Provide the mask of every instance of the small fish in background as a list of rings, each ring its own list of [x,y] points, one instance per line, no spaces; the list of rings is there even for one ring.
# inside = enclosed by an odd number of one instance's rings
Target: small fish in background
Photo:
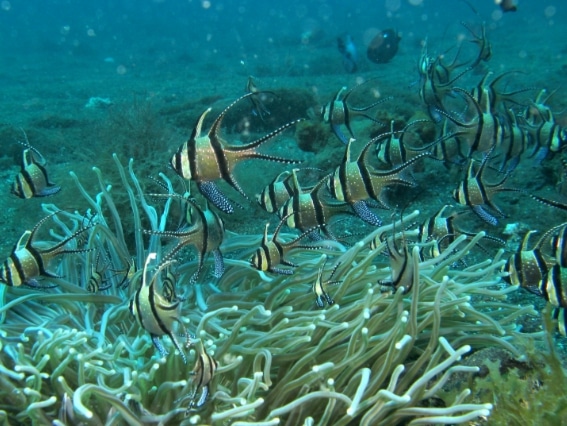
[[[357,70],[357,52],[356,47],[350,34],[347,33],[342,35],[337,38],[337,46],[339,51],[343,57],[343,65],[345,69],[348,73],[355,73]]]
[[[361,116],[383,126],[383,123],[365,112],[380,104],[393,98],[390,97],[383,97],[372,103],[363,107],[356,107],[352,106],[347,102],[350,95],[358,88],[369,83],[375,82],[376,78],[371,78],[347,91],[347,87],[343,86],[335,95],[332,100],[322,107],[320,113],[324,122],[329,124],[333,133],[347,146],[349,139],[343,133],[340,126],[344,125],[347,129],[351,138],[355,138],[351,125],[351,119],[355,116]],[[378,91],[375,87],[372,91]]]
[[[46,163],[45,159],[37,149],[31,146],[25,132],[24,131],[25,142],[20,142],[25,148],[22,154],[22,161],[21,168],[12,185],[11,192],[20,198],[27,199],[35,197],[41,197],[54,195],[62,189],[50,181],[45,167]]]
[[[367,56],[369,60],[377,64],[383,64],[388,62],[396,55],[401,38],[395,30],[391,29],[385,29],[387,30],[380,31],[371,41],[367,49]]]
[[[341,281],[331,281],[337,269],[340,265],[340,262],[335,264],[331,270],[330,274],[327,280],[323,281],[323,274],[327,261],[327,257],[324,253],[321,258],[323,264],[320,268],[315,282],[312,286],[312,290],[316,297],[316,304],[318,308],[325,308],[325,303],[331,306],[335,303],[331,296],[330,296],[326,290],[327,287],[331,285],[337,285],[343,282]]]
[[[259,90],[257,86],[254,81],[254,77],[249,75],[245,89],[246,93],[251,95],[249,98],[252,105],[252,111],[253,115],[258,116],[263,122],[266,116],[270,115],[270,112],[265,105],[264,101],[269,93],[274,96],[276,95],[272,92],[264,91]]]
[[[496,0],[496,2],[500,7],[503,12],[513,12],[517,11],[517,0]]]

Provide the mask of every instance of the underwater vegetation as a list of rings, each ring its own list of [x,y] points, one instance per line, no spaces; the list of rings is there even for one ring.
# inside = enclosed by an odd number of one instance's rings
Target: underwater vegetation
[[[150,253],[161,252],[158,235],[150,235],[146,246],[141,225],[147,220],[155,230],[164,229],[172,200],[151,202],[141,189],[131,161],[126,169],[114,156],[121,180],[120,185],[106,186],[100,170],[94,169],[101,183],[98,194],[88,194],[73,173],[77,186],[91,207],[87,215],[44,205],[46,213],[53,214],[52,227],[43,245],[64,240],[84,227],[86,216],[91,227],[86,240],[75,239],[73,248],[89,250],[62,257],[55,272],[60,276],[49,279],[58,287],[37,291],[1,285],[1,414],[4,424],[32,423],[75,424],[353,424],[403,424],[460,423],[491,415],[492,401],[476,403],[466,402],[471,390],[464,388],[452,399],[430,404],[454,373],[474,374],[480,368],[459,363],[473,349],[498,346],[520,356],[514,343],[518,318],[534,311],[531,306],[520,307],[502,302],[515,287],[501,286],[501,256],[459,269],[452,268],[483,238],[483,232],[468,240],[464,235],[455,239],[440,256],[420,262],[418,246],[411,248],[412,281],[394,291],[383,290],[392,273],[388,259],[381,256],[389,242],[380,240],[386,235],[397,240],[416,231],[403,231],[400,221],[378,228],[351,247],[329,241],[329,247],[318,251],[298,249],[292,255],[298,266],[293,275],[269,276],[251,267],[247,260],[260,237],[228,233],[221,250],[233,255],[225,261],[228,270],[221,277],[189,286],[195,262],[176,265],[177,289],[184,301],[177,312],[192,343],[178,349],[187,352],[187,364],[176,351],[171,338],[159,336],[166,357],[158,354],[149,334],[129,312],[127,302],[143,281],[155,278]],[[131,261],[118,210],[111,195],[114,191],[126,191],[136,226],[135,273],[128,269]],[[96,252],[111,260],[114,270],[103,271],[106,293],[90,293],[86,288]],[[323,266],[337,284],[327,288],[336,303],[317,311],[312,286]],[[194,366],[201,345],[218,364],[209,384],[195,381]],[[471,305],[471,296],[481,295],[485,300]],[[414,212],[403,218],[409,224],[420,213]],[[208,400],[197,406],[203,392],[209,392]],[[332,254],[336,256],[331,265],[325,259]]]

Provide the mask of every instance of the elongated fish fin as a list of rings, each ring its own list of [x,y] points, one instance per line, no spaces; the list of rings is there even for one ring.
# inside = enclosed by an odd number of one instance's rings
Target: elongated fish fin
[[[201,136],[202,128],[204,120],[206,116],[211,110],[211,108],[208,108],[200,115],[193,130],[191,135],[190,140],[192,140]]]
[[[242,100],[246,98],[250,97],[254,95],[254,93],[250,92],[238,98],[226,107],[217,117],[213,123],[208,133],[209,138],[213,138],[218,137],[218,133],[223,120],[227,112],[236,104]]]
[[[32,231],[26,230],[22,235],[16,244],[14,248],[14,251],[18,251],[24,249],[29,246],[27,245],[31,243]]]

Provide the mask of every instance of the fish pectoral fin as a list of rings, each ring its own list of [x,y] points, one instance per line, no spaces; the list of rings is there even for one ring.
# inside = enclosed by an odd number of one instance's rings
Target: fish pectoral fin
[[[162,357],[166,357],[168,354],[168,352],[163,345],[158,335],[151,334],[151,337],[152,341]]]
[[[61,187],[54,184],[49,184],[49,186],[47,187],[35,194],[36,197],[44,197],[53,195],[57,193],[61,190]]]
[[[487,223],[496,226],[498,223],[498,219],[493,215],[486,210],[483,206],[479,205],[474,205],[476,206],[471,206],[472,209],[477,216]]]

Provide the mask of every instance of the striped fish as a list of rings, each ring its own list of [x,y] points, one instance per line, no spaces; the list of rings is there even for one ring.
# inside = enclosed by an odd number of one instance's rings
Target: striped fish
[[[405,293],[409,292],[413,285],[416,271],[413,264],[413,255],[405,238],[405,235],[402,230],[401,238],[396,235],[395,228],[392,235],[386,238],[386,247],[390,263],[391,276],[389,280],[383,280],[379,282],[382,285],[392,287],[395,291],[401,287],[403,287]],[[401,244],[399,247],[396,241],[401,239]]]
[[[467,29],[472,36],[472,39],[468,41],[477,45],[478,49],[478,53],[476,58],[472,62],[469,66],[470,70],[474,68],[482,62],[487,62],[491,59],[492,55],[492,47],[487,37],[486,32],[486,26],[483,22],[480,35],[476,34],[469,25],[462,21],[461,20],[461,25]]]
[[[182,347],[177,340],[173,327],[174,322],[177,322],[187,340],[186,347],[190,346],[191,342],[190,338],[180,317],[180,313],[181,305],[179,299],[171,302],[157,292],[157,278],[162,270],[168,266],[171,262],[161,262],[159,267],[152,277],[148,281],[148,266],[151,261],[157,258],[156,253],[150,253],[147,258],[144,266],[141,285],[139,286],[129,304],[129,309],[131,313],[136,319],[139,325],[149,333],[154,344],[162,357],[166,356],[168,353],[159,339],[162,336],[167,335],[180,353],[184,363],[188,363]]]
[[[170,266],[165,271],[165,277],[163,277],[161,282],[162,294],[165,299],[170,303],[176,300],[182,300],[177,296],[176,289],[176,284],[178,280],[172,271]]]
[[[558,327],[561,334],[566,335],[567,314],[565,310],[567,306],[567,270],[557,262],[557,253],[550,257],[542,251],[545,242],[549,239],[553,249],[564,232],[565,224],[561,224],[546,231],[539,239],[532,250],[527,249],[529,238],[535,231],[530,231],[525,235],[520,249],[509,258],[503,269],[507,274],[502,278],[507,282],[513,285],[517,285],[547,300],[553,308],[553,316],[558,322]]]
[[[321,236],[315,231],[320,230],[327,237],[333,239],[334,238],[328,227],[334,217],[344,214],[352,214],[351,209],[347,203],[330,199],[321,194],[321,189],[328,179],[328,175],[319,181],[311,190],[307,192],[302,190],[296,192],[281,208],[278,213],[280,218],[286,218],[286,223],[290,228],[298,229],[303,232],[310,232],[311,239],[321,239]],[[302,189],[297,181],[293,186]],[[296,181],[297,176],[292,172]]]
[[[210,112],[211,107],[204,111],[199,117],[188,141],[181,145],[171,159],[170,164],[178,175],[187,180],[195,182],[200,192],[214,205],[225,213],[233,213],[234,209],[230,201],[220,190],[214,182],[220,178],[225,181],[243,196],[248,198],[233,174],[233,169],[238,162],[248,159],[260,159],[288,164],[299,163],[297,161],[261,153],[257,151],[260,146],[279,135],[284,131],[302,120],[302,119],[295,120],[282,126],[268,134],[250,143],[241,145],[229,145],[227,141],[220,136],[219,129],[226,114],[235,104],[244,99],[257,95],[257,93],[249,93],[234,101],[218,115],[206,135],[202,135],[202,128],[205,117]]]
[[[378,143],[376,145],[376,155],[379,161],[389,167],[393,167],[403,163],[413,156],[418,155],[413,151],[407,151],[403,140],[408,128],[419,122],[429,122],[429,120],[416,120],[409,123],[400,131],[395,131],[394,126],[395,122],[393,119],[390,124],[390,129],[389,136],[383,139]]]
[[[428,112],[433,121],[440,122],[442,118],[441,112],[445,110],[443,104],[445,98],[450,94],[455,83],[459,79],[465,74],[473,69],[467,66],[455,74],[455,72],[466,65],[466,62],[458,62],[458,58],[460,51],[460,47],[452,62],[448,64],[443,63],[443,59],[444,55],[440,55],[435,58],[428,55],[427,48],[427,43],[424,43],[418,64],[419,80],[419,95],[424,104],[427,106]]]
[[[563,308],[554,308],[552,311],[552,318],[557,321],[557,325],[559,333],[564,337],[567,337],[567,309]]]
[[[418,242],[424,246],[420,252],[420,255],[429,258],[434,258],[440,255],[455,239],[461,235],[465,235],[469,238],[476,237],[475,233],[464,231],[458,228],[454,222],[463,212],[456,212],[446,216],[443,214],[450,205],[445,205],[432,216],[426,219],[418,228]],[[497,237],[489,235],[485,235],[483,239],[499,245],[505,245],[505,241]]]
[[[265,105],[264,102],[267,98],[267,95],[275,96],[274,92],[260,91],[256,85],[252,76],[249,76],[247,82],[245,89],[246,93],[251,95],[249,99],[252,105],[252,113],[256,116],[258,116],[263,122],[266,116],[270,115],[270,112]]]
[[[35,278],[42,276],[47,277],[59,277],[46,269],[51,260],[58,256],[66,254],[82,253],[89,249],[70,249],[66,248],[68,243],[90,229],[93,225],[86,226],[81,228],[55,245],[47,248],[43,245],[34,245],[34,239],[40,227],[50,218],[57,213],[52,213],[38,222],[31,231],[26,230],[15,245],[10,255],[0,266],[0,281],[6,285],[11,286],[19,286],[23,284],[34,287],[40,286]]]
[[[462,233],[455,228],[454,221],[460,213],[454,213],[448,216],[443,215],[445,211],[450,205],[444,205],[432,216],[426,219],[418,228],[418,241],[422,244],[433,244],[426,250],[422,249],[421,253],[427,257],[432,258],[437,257]]]
[[[488,207],[503,218],[505,216],[498,206],[493,203],[492,198],[496,193],[505,191],[518,192],[524,192],[518,189],[504,187],[505,182],[510,174],[505,174],[502,180],[495,183],[486,183],[484,180],[484,173],[492,150],[485,155],[477,171],[474,170],[474,160],[470,158],[466,177],[453,192],[454,199],[461,205],[470,207],[482,220],[492,225],[497,225],[498,219],[484,207]]]
[[[315,282],[313,283],[312,288],[313,293],[315,294],[317,307],[324,308],[326,304],[330,306],[335,303],[331,296],[327,293],[326,287],[330,285],[336,285],[341,283],[343,281],[331,281],[337,269],[340,264],[340,262],[335,265],[332,269],[330,274],[327,280],[323,282],[323,274],[327,261],[327,255],[322,255],[323,264],[320,268]]]
[[[271,183],[264,188],[261,193],[256,196],[257,201],[261,207],[269,213],[276,213],[291,197],[294,193],[299,191],[299,189],[294,187],[296,181],[293,177],[292,171],[284,171],[274,178]],[[295,173],[300,169],[294,169]]]
[[[535,99],[526,109],[524,113],[523,129],[527,132],[530,144],[533,146],[530,156],[535,157],[537,162],[540,162],[546,158],[549,153],[553,154],[562,150],[567,142],[567,129],[564,128],[557,124],[552,110],[546,103],[555,91],[548,95],[545,89],[539,92]]]
[[[567,269],[567,223],[563,223],[553,228],[554,235],[551,237],[550,242],[554,258],[556,263],[562,267]]]
[[[224,223],[218,214],[209,209],[207,202],[205,209],[201,209],[194,199],[187,197],[182,197],[176,194],[168,194],[168,197],[183,198],[187,205],[186,209],[191,211],[185,216],[192,219],[192,223],[188,223],[182,229],[175,231],[144,231],[146,234],[157,235],[169,238],[177,238],[177,243],[164,257],[163,262],[170,262],[180,250],[187,246],[191,245],[197,250],[198,258],[198,265],[197,270],[191,277],[190,282],[195,283],[198,279],[204,265],[204,260],[209,253],[213,254],[215,263],[213,275],[218,279],[224,274],[224,262],[220,247],[223,241],[225,233]]]
[[[525,125],[524,128],[528,135],[530,144],[533,146],[530,156],[535,157],[537,162],[540,162],[546,158],[550,153],[553,154],[559,152],[567,146],[567,129],[562,127],[554,120],[546,120],[534,125]]]
[[[352,154],[352,141],[348,142],[345,154],[341,163],[328,178],[327,185],[332,196],[339,201],[349,204],[360,218],[373,225],[379,226],[381,221],[368,207],[366,200],[370,199],[376,201],[382,208],[389,208],[384,198],[384,191],[386,187],[393,185],[415,186],[415,184],[404,176],[405,171],[423,157],[431,155],[427,153],[422,153],[407,161],[388,170],[378,170],[366,163],[366,157],[370,146],[390,137],[390,133],[385,133],[369,141],[362,149],[355,159]]]
[[[39,151],[31,146],[24,131],[25,141],[21,143],[26,147],[22,154],[22,161],[21,168],[12,185],[11,192],[18,197],[25,199],[36,197],[42,197],[54,195],[60,191],[61,187],[56,185],[50,181],[45,167],[46,161]]]
[[[196,345],[197,349],[197,355],[194,367],[191,373],[191,385],[193,389],[189,395],[181,398],[181,400],[188,398],[190,398],[190,402],[185,414],[187,415],[192,411],[201,407],[205,404],[210,393],[210,387],[216,371],[218,367],[218,363],[212,356],[208,354],[201,341],[199,339]]]
[[[502,136],[501,141],[497,149],[498,154],[501,155],[500,165],[498,166],[498,170],[502,172],[510,172],[514,170],[519,163],[521,156],[526,150],[528,142],[528,137],[526,132],[519,125],[516,115],[512,110],[507,109],[505,117],[502,121]]]
[[[252,256],[250,262],[251,266],[260,271],[266,271],[279,274],[289,275],[293,274],[293,269],[279,267],[280,264],[294,268],[298,266],[294,263],[285,259],[285,255],[293,249],[298,248],[311,249],[316,250],[318,247],[311,245],[306,245],[300,244],[301,240],[315,231],[319,227],[315,227],[307,230],[292,240],[287,242],[280,241],[278,237],[280,230],[285,223],[289,216],[283,216],[270,239],[268,236],[269,223],[266,223],[264,234],[261,243]]]
[[[480,102],[468,92],[463,89],[455,87],[452,91],[462,95],[466,102],[466,106],[468,120],[462,120],[446,113],[446,117],[456,125],[458,130],[453,132],[458,139],[463,141],[463,146],[466,147],[465,157],[469,158],[474,153],[479,152],[484,153],[490,151],[493,146],[500,146],[503,134],[502,125],[497,115],[492,112],[490,107],[491,101],[489,96],[482,96]]]
[[[356,89],[377,79],[370,79],[360,84],[343,94],[347,88],[343,87],[336,93],[332,100],[321,109],[321,114],[324,122],[329,124],[333,133],[346,145],[348,140],[341,130],[341,126],[345,125],[352,139],[354,135],[352,130],[351,123],[352,118],[356,116],[362,116],[376,123],[383,124],[365,112],[384,102],[391,99],[391,97],[382,98],[364,107],[356,107],[350,106],[347,102],[349,97]]]
[[[96,256],[95,261],[91,266],[91,273],[88,278],[86,288],[88,292],[95,293],[100,291],[104,291],[110,288],[112,284],[109,279],[105,278],[105,274],[109,269],[110,263],[110,259],[106,259],[105,263],[99,268],[100,264],[101,252],[99,251]]]
[[[471,89],[471,96],[481,105],[488,103],[489,111],[495,114],[507,110],[506,105],[510,103],[518,105],[521,104],[515,98],[515,96],[521,93],[534,90],[534,87],[527,87],[507,92],[503,92],[497,89],[496,86],[502,79],[512,74],[520,73],[520,71],[513,70],[511,71],[505,72],[496,77],[489,83],[487,83],[488,78],[494,73],[487,71],[475,88]]]
[[[555,308],[567,308],[567,270],[558,264],[554,264],[549,270],[545,277],[545,279],[542,284],[541,291],[542,296]]]
[[[322,169],[307,167],[309,168],[294,169],[291,171],[285,171],[281,173],[268,185],[264,188],[260,194],[256,194],[257,201],[261,207],[269,213],[277,213],[281,208],[295,193],[308,192],[313,189],[313,185],[297,187],[298,183],[297,175],[302,172],[316,172],[320,173]]]
[[[507,282],[512,285],[519,286],[533,293],[541,296],[543,284],[550,269],[553,265],[553,261],[541,251],[544,242],[548,236],[546,232],[536,243],[532,249],[528,249],[529,240],[531,236],[536,231],[528,231],[524,237],[518,251],[510,256],[503,268],[506,273],[503,278]]]

